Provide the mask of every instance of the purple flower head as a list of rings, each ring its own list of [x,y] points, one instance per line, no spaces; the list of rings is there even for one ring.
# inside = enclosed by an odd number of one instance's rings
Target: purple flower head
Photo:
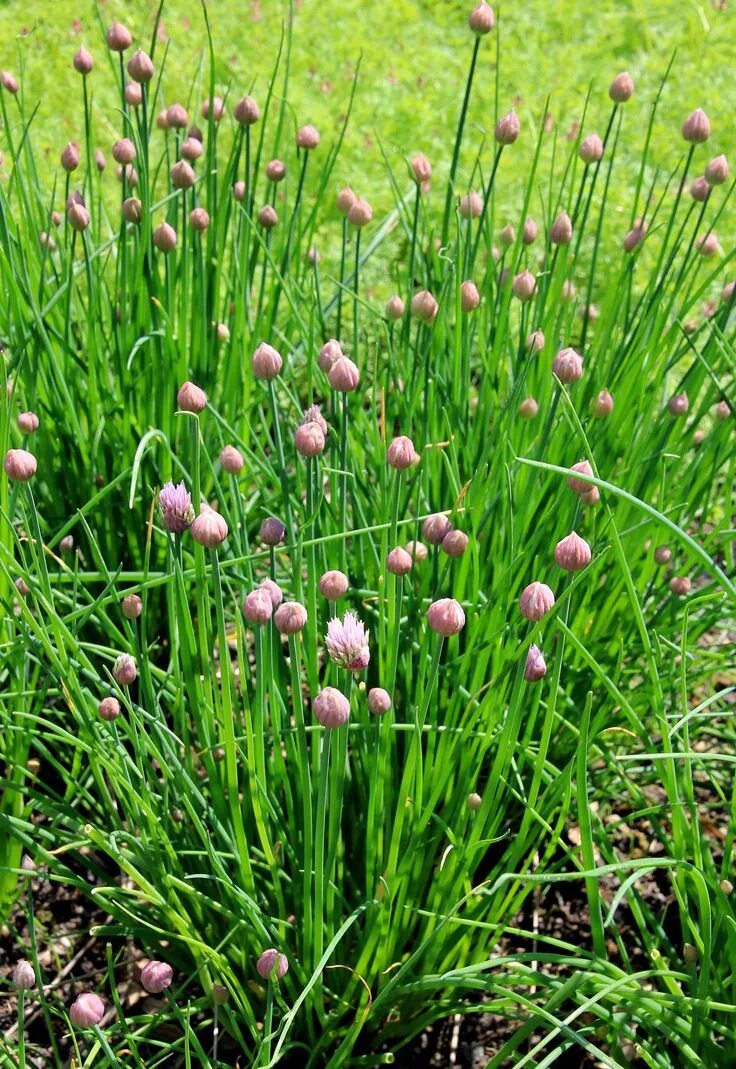
[[[171,533],[182,533],[192,526],[195,516],[191,496],[187,490],[183,481],[176,486],[170,480],[162,488],[159,493],[158,500],[166,527]]]
[[[354,671],[359,671],[366,668],[370,659],[368,634],[362,621],[353,612],[346,612],[341,622],[337,617],[329,621],[327,634],[325,642],[328,653],[333,662],[344,668]]]

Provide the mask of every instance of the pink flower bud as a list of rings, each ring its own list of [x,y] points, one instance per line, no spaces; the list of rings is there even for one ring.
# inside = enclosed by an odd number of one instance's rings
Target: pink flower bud
[[[531,333],[526,340],[526,346],[531,352],[533,354],[542,350],[546,343],[544,333],[538,329]]]
[[[134,82],[130,82],[125,87],[124,94],[124,98],[130,107],[137,107],[141,105],[142,101],[142,91],[141,86]]]
[[[233,110],[233,117],[240,125],[247,126],[255,125],[259,118],[259,108],[256,101],[250,96],[246,95],[237,102]]]
[[[479,36],[488,34],[494,28],[494,13],[492,8],[485,0],[481,0],[471,12],[468,19],[468,24],[472,31]]]
[[[135,144],[128,138],[119,139],[113,146],[112,153],[114,159],[121,164],[127,164],[135,160],[137,154]]]
[[[391,708],[392,704],[390,696],[386,690],[379,687],[369,689],[367,702],[370,713],[377,716],[385,715]]]
[[[470,313],[478,308],[481,300],[479,292],[475,283],[471,280],[464,280],[460,287],[460,292],[461,308],[463,312]]]
[[[150,56],[140,49],[136,51],[128,62],[127,69],[130,76],[135,82],[143,84],[147,83],[153,78],[154,72],[154,66]]]
[[[110,50],[118,52],[123,52],[131,46],[132,42],[132,37],[128,29],[123,25],[119,23],[114,23],[109,26],[106,35],[107,44]]]
[[[284,525],[281,521],[274,517],[268,517],[261,522],[259,533],[259,537],[262,543],[269,546],[276,546],[284,540],[286,530]]]
[[[242,612],[247,622],[251,624],[264,625],[271,619],[274,607],[267,590],[260,587],[247,594],[242,605]]]
[[[76,143],[70,142],[66,146],[62,152],[60,158],[63,169],[68,173],[72,172],[79,166],[80,158],[79,148]]]
[[[482,806],[482,796],[476,792],[472,792],[467,796],[466,803],[469,809],[474,812],[479,811]]]
[[[654,558],[656,563],[661,566],[668,564],[672,557],[672,551],[666,546],[657,546],[654,552]]]
[[[328,371],[328,377],[331,387],[339,392],[345,393],[352,392],[358,387],[360,380],[360,373],[356,364],[345,356],[340,356],[334,362]]]
[[[695,246],[697,250],[704,258],[708,258],[712,256],[716,253],[718,245],[718,240],[716,235],[713,231],[701,236],[695,241]]]
[[[398,470],[403,470],[411,467],[414,461],[415,452],[413,443],[411,439],[405,436],[401,436],[393,439],[388,448],[387,453],[387,460],[389,465]]]
[[[565,279],[561,288],[560,295],[560,300],[566,302],[575,299],[576,293],[576,288],[573,282],[567,279]]]
[[[70,1007],[69,1016],[74,1027],[85,1029],[94,1027],[99,1024],[104,1015],[104,1004],[101,998],[93,992],[85,992],[77,997]],[[110,32],[108,31],[108,41]]]
[[[260,582],[260,589],[264,590],[268,595],[270,599],[273,609],[277,608],[283,601],[283,594],[278,584],[270,578],[266,578]]]
[[[348,577],[342,572],[338,570],[334,570],[326,572],[322,575],[319,581],[319,591],[328,601],[333,602],[340,599],[347,592],[349,585]]]
[[[313,711],[315,718],[321,726],[330,729],[338,728],[347,723],[350,713],[350,704],[347,698],[338,690],[332,687],[326,687],[317,694],[313,701]]]
[[[617,75],[609,87],[609,97],[616,103],[623,103],[629,100],[633,94],[634,90],[634,83],[629,73],[626,71]]]
[[[36,981],[35,974],[32,964],[26,959],[20,959],[16,964],[11,977],[13,985],[19,990],[23,991],[32,989],[35,985]]]
[[[282,603],[275,612],[274,620],[277,630],[282,634],[290,635],[300,632],[306,625],[308,618],[307,610],[301,603],[292,601]]]
[[[574,531],[555,545],[554,558],[559,567],[571,572],[583,569],[589,564],[592,556],[589,544]]]
[[[84,76],[88,75],[92,70],[94,65],[93,56],[83,47],[80,48],[73,58],[73,65],[75,70]]]
[[[499,244],[504,248],[508,248],[513,245],[516,239],[516,231],[512,224],[509,223],[504,226],[499,233],[498,238]]]
[[[529,649],[525,665],[524,674],[524,679],[528,682],[537,682],[543,679],[546,675],[547,669],[545,660],[541,651],[536,645],[532,644]]]
[[[26,433],[34,433],[39,428],[39,420],[37,415],[32,412],[23,412],[18,415],[17,421],[19,428]]]
[[[607,418],[613,410],[614,406],[613,396],[605,389],[600,391],[595,400],[593,407],[593,413],[596,418],[601,419]]]
[[[138,174],[135,168],[132,164],[126,164],[128,165],[117,167],[117,178],[121,183],[124,181],[132,187],[137,186],[139,181]]]
[[[173,979],[173,971],[170,965],[161,961],[151,960],[146,963],[141,972],[140,979],[141,984],[146,991],[152,994],[159,994],[169,987]]]
[[[269,230],[275,228],[278,223],[278,213],[272,205],[265,205],[258,214],[258,222],[264,229]]]
[[[463,609],[459,602],[451,598],[446,598],[433,602],[430,606],[427,613],[427,617],[430,628],[442,637],[451,637],[463,629],[466,621]]]
[[[319,367],[325,372],[329,372],[335,362],[344,355],[340,343],[335,339],[331,339],[322,346],[319,353],[318,360]]]
[[[156,119],[156,124],[157,128],[165,131],[169,129],[168,109],[164,108],[158,112]]]
[[[396,547],[388,553],[386,560],[386,566],[388,571],[392,574],[399,576],[403,576],[407,574],[411,571],[413,563],[411,555],[404,549],[400,547]]]
[[[583,494],[588,492],[593,488],[593,484],[577,478],[574,476],[569,476],[567,480],[569,486],[576,494]],[[587,460],[583,460],[573,465],[571,470],[582,475],[593,477],[594,475],[592,467]]]
[[[698,108],[687,116],[682,126],[682,135],[685,140],[694,144],[704,143],[709,138],[711,131],[711,126],[707,114],[700,108]]]
[[[177,243],[177,234],[173,227],[169,224],[165,222],[159,225],[153,232],[152,237],[152,241],[155,247],[165,254],[170,253],[175,247]]]
[[[729,174],[729,167],[726,155],[722,154],[710,160],[706,168],[705,177],[708,183],[712,186],[720,185],[726,182]]]
[[[514,143],[518,137],[520,132],[520,123],[517,114],[512,110],[500,119],[495,128],[495,139],[501,146],[508,146]]]
[[[586,492],[581,494],[580,497],[581,502],[587,507],[591,507],[597,505],[600,500],[600,492],[597,486],[593,486]]]
[[[422,192],[428,192],[430,187],[432,174],[432,168],[430,162],[423,153],[418,153],[411,161],[410,165],[412,174],[416,182],[419,186]]]
[[[308,151],[314,149],[318,146],[320,139],[319,133],[313,125],[309,124],[300,128],[297,133],[297,147]]]
[[[37,462],[34,454],[22,449],[9,449],[5,455],[3,465],[4,470],[9,479],[13,481],[27,482],[36,474]]]
[[[677,394],[670,398],[668,405],[670,413],[676,417],[683,416],[688,412],[689,406],[689,399],[687,393],[683,391],[682,393]]]
[[[181,104],[175,103],[168,107],[166,114],[167,121],[169,129],[185,129],[189,120],[187,111]]]
[[[405,310],[405,305],[403,300],[397,295],[393,295],[388,301],[385,308],[386,316],[391,320],[397,320],[403,317]]]
[[[460,198],[459,205],[459,211],[461,216],[467,219],[480,217],[483,211],[483,199],[480,193],[472,191]]]
[[[648,225],[644,219],[636,219],[634,226],[627,234],[624,240],[624,250],[628,253],[633,252],[643,240],[648,230]]]
[[[266,175],[269,180],[277,183],[282,181],[286,173],[286,168],[282,161],[278,159],[273,159],[267,164],[265,169]]]
[[[185,160],[180,160],[172,166],[170,173],[170,177],[173,188],[179,190],[185,190],[189,189],[194,185],[195,179],[195,174],[190,164]]]
[[[714,410],[716,418],[720,421],[724,421],[728,420],[731,414],[731,410],[729,404],[724,399],[716,405]]]
[[[237,202],[242,203],[245,198],[245,191],[246,189],[244,181],[236,181],[233,185],[232,189],[233,197]]]
[[[219,455],[219,460],[222,470],[229,474],[239,474],[244,466],[244,460],[243,456],[237,448],[228,443],[222,450]]]
[[[411,302],[411,311],[412,315],[427,324],[433,323],[438,313],[439,306],[433,295],[428,290],[423,290],[414,295]]]
[[[566,245],[571,241],[573,230],[572,223],[567,213],[563,211],[558,216],[554,222],[550,230],[550,238],[553,243],[559,245]]]
[[[207,407],[207,399],[203,390],[187,379],[180,388],[177,394],[177,403],[179,410],[192,413],[200,413]]]
[[[123,217],[126,222],[136,225],[140,223],[142,218],[142,202],[137,198],[131,197],[124,200],[121,207],[121,212]]]
[[[206,548],[213,550],[226,540],[229,533],[227,523],[221,515],[210,508],[204,508],[195,519],[191,527],[191,533],[194,541]]]
[[[346,217],[357,199],[356,195],[350,187],[346,186],[339,191],[336,198],[336,205],[338,209]]]
[[[675,576],[670,579],[669,585],[671,592],[677,596],[687,596],[691,591],[691,581],[689,577],[681,577]]]
[[[219,122],[226,113],[226,108],[223,100],[218,95],[204,100],[201,106],[201,115],[206,121],[211,117],[215,123]]]
[[[264,979],[269,979],[275,976],[279,979],[282,979],[288,971],[289,966],[286,956],[273,949],[267,949],[259,956],[256,966],[258,974]]]
[[[558,352],[553,361],[552,370],[561,383],[568,385],[577,381],[582,377],[583,371],[583,359],[572,347],[567,347]]]
[[[530,245],[537,239],[538,233],[538,226],[535,220],[531,217],[527,217],[524,222],[522,233],[522,242],[526,245]]]
[[[451,529],[451,525],[449,520],[446,515],[440,513],[430,515],[424,520],[422,530],[423,536],[428,543],[432,545],[440,545],[445,537]]]
[[[209,227],[210,219],[208,212],[203,208],[197,207],[190,212],[189,221],[192,228],[195,232],[202,233]]]
[[[325,447],[325,436],[319,424],[315,420],[298,425],[294,438],[296,450],[302,457],[312,458],[322,453]]]
[[[139,595],[135,594],[129,594],[122,599],[121,606],[124,617],[129,620],[133,620],[140,617],[143,609],[143,602]]]
[[[538,404],[535,398],[530,396],[524,399],[519,406],[519,414],[522,419],[526,421],[534,420],[538,413]]]
[[[414,563],[421,563],[427,560],[428,556],[428,549],[422,542],[416,541],[409,541],[405,548]]]
[[[704,203],[708,198],[711,191],[711,187],[705,176],[701,176],[692,181],[690,188],[690,194],[695,201],[699,203]]]
[[[108,696],[101,700],[98,706],[98,714],[103,721],[111,722],[118,718],[121,711],[120,704],[116,697],[112,696]]]
[[[530,271],[526,270],[515,276],[512,285],[512,290],[515,296],[522,302],[529,301],[534,295],[536,291],[536,278]]]
[[[39,235],[39,242],[42,248],[48,248],[52,253],[56,248],[56,242],[54,238],[45,231],[42,231]]]
[[[604,146],[600,137],[596,132],[587,136],[581,143],[579,153],[581,160],[587,165],[593,163],[597,163],[602,158],[604,150]]]
[[[373,215],[372,209],[367,200],[358,197],[351,206],[347,214],[348,221],[357,228],[362,228],[368,224],[372,219]]]
[[[441,542],[441,550],[448,556],[452,558],[457,558],[463,555],[467,548],[469,541],[467,534],[459,530],[449,530]]]
[[[14,95],[18,93],[18,83],[15,77],[9,71],[0,71],[0,84],[4,90]]]
[[[276,349],[262,341],[256,349],[252,358],[252,370],[255,378],[262,380],[271,380],[278,376],[282,368],[283,364],[282,358],[280,354]]]
[[[551,589],[545,584],[538,582],[533,582],[526,587],[520,596],[519,607],[522,616],[533,623],[538,621],[551,610],[555,603],[555,598]]]
[[[106,158],[103,152],[99,148],[94,150],[94,159],[96,168],[100,174],[104,172],[106,168]]]
[[[135,660],[128,654],[120,654],[114,663],[112,671],[113,677],[120,686],[129,686],[137,679],[137,669]]]

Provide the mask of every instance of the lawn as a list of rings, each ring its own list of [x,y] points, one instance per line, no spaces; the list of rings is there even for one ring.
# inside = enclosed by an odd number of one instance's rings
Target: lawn
[[[120,5],[0,8],[7,53],[0,76],[0,454],[0,1064],[35,1069],[432,1066],[726,1067],[736,1040],[734,866],[736,563],[736,381],[730,10],[657,3],[568,10],[409,5],[319,5],[303,2],[285,22],[281,4],[207,7],[166,4],[155,34],[155,5]]]

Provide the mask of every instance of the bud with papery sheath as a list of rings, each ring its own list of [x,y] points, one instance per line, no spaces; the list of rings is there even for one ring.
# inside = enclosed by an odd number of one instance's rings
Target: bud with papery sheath
[[[368,694],[367,702],[370,713],[376,716],[381,716],[386,714],[391,708],[391,697],[385,689],[378,687],[371,689]]]
[[[195,519],[190,529],[194,541],[206,548],[212,550],[216,548],[227,539],[229,532],[227,524],[221,515],[210,508],[206,506]]]
[[[663,566],[669,563],[672,557],[672,551],[666,546],[657,546],[654,552],[654,557],[655,561],[658,565]]]
[[[553,243],[559,245],[568,245],[572,237],[573,231],[572,223],[568,214],[563,211],[556,218],[550,230],[550,238]]]
[[[267,517],[262,521],[259,531],[259,537],[261,542],[266,545],[274,547],[284,540],[286,529],[283,523],[275,517]]]
[[[121,711],[120,704],[116,697],[112,696],[108,696],[101,700],[98,706],[98,713],[102,721],[111,722],[118,718]]]
[[[274,617],[274,621],[277,629],[280,633],[288,635],[295,634],[303,630],[307,623],[308,617],[306,609],[300,602],[283,602],[277,609]]]
[[[142,217],[142,202],[137,198],[131,197],[125,199],[121,206],[121,213],[125,221],[135,225],[140,224]]]
[[[450,637],[460,632],[465,625],[466,620],[464,611],[459,602],[451,598],[443,598],[431,604],[427,612],[428,623],[431,629],[444,638]]]
[[[273,612],[273,604],[267,591],[259,587],[246,595],[242,605],[242,611],[247,623],[264,626],[271,619]]]
[[[169,964],[161,961],[151,960],[143,967],[140,977],[141,984],[147,992],[154,994],[159,994],[169,987],[173,978],[173,970]]]
[[[446,534],[441,543],[440,548],[446,555],[452,558],[458,558],[464,554],[469,543],[469,538],[465,532],[453,529]]]
[[[503,146],[508,146],[514,143],[518,137],[520,132],[520,122],[515,111],[512,110],[502,117],[498,122],[495,128],[494,136],[496,141]]]
[[[125,101],[132,107],[139,107],[142,103],[142,90],[140,85],[135,82],[130,82],[125,86],[124,95]]]
[[[299,129],[297,133],[297,146],[302,149],[309,151],[314,149],[319,145],[320,137],[318,130],[312,124],[307,124]]]
[[[478,218],[482,214],[484,202],[480,193],[472,191],[460,198],[459,205],[459,209],[460,215],[464,218]]]
[[[537,239],[538,233],[538,226],[535,220],[531,217],[527,217],[524,222],[522,233],[522,242],[526,245],[530,245]]]
[[[83,47],[80,48],[73,58],[73,65],[75,70],[84,76],[88,75],[92,70],[94,65],[93,56]]]
[[[80,158],[79,146],[73,142],[69,142],[63,150],[60,158],[63,169],[68,173],[73,172],[79,166]]]
[[[692,584],[689,577],[681,577],[675,576],[670,580],[669,585],[671,592],[677,596],[686,596],[691,592]]]
[[[614,406],[613,396],[605,389],[599,392],[594,402],[593,409],[593,413],[596,418],[601,419],[607,418],[613,410]]]
[[[519,608],[523,617],[532,622],[537,622],[552,609],[555,603],[555,598],[553,592],[547,585],[540,582],[533,582],[526,587],[520,596]]]
[[[128,49],[132,43],[132,36],[129,30],[123,25],[117,22],[110,25],[106,34],[106,41],[111,51],[122,52]]]
[[[708,183],[712,186],[721,185],[727,180],[729,173],[729,167],[726,155],[719,155],[711,160],[706,167],[705,176]]]
[[[524,670],[524,679],[528,682],[539,682],[546,676],[547,668],[544,657],[540,649],[536,645],[532,644],[528,652]]]
[[[571,572],[583,569],[589,564],[592,556],[589,544],[574,531],[556,544],[554,551],[554,558],[559,567]]]
[[[27,482],[36,474],[37,464],[35,456],[27,450],[19,449],[9,449],[5,455],[3,465],[4,470],[10,481]]]
[[[34,987],[36,982],[34,969],[31,963],[25,959],[20,959],[16,964],[11,977],[12,983],[17,989],[22,991],[29,990]]]
[[[347,214],[348,221],[354,226],[359,229],[363,228],[372,220],[373,214],[371,206],[367,200],[357,197],[351,206]]]
[[[252,368],[254,376],[258,379],[265,380],[271,380],[278,376],[282,368],[283,364],[282,358],[280,354],[276,349],[262,341],[255,350],[252,359]]]
[[[223,447],[219,455],[219,461],[223,470],[229,474],[239,474],[244,466],[244,459],[242,454],[234,445],[228,444]]]
[[[121,654],[114,663],[112,671],[113,677],[120,686],[129,686],[137,679],[137,669],[135,661],[132,656],[125,654]]]
[[[432,173],[432,168],[428,158],[422,153],[418,153],[411,161],[410,167],[414,178],[422,192],[427,192],[431,181]]]
[[[522,419],[526,421],[529,421],[537,417],[539,407],[536,399],[530,396],[524,399],[519,406],[519,414]]]
[[[512,285],[512,290],[515,296],[522,302],[527,302],[534,296],[537,284],[535,276],[529,270],[525,270],[515,276]]]
[[[206,408],[207,404],[206,394],[199,386],[187,380],[182,385],[179,389],[177,395],[177,405],[179,410],[194,413],[200,413]]]
[[[123,614],[128,620],[133,620],[140,617],[143,609],[143,602],[139,595],[135,594],[129,594],[122,599],[121,606]]]
[[[461,308],[463,312],[468,313],[474,311],[479,307],[481,299],[476,284],[471,280],[466,280],[461,283],[460,290]]]
[[[338,570],[332,570],[323,574],[319,581],[319,591],[327,600],[332,602],[338,600],[345,595],[349,587],[349,581],[347,576],[342,572]]]
[[[344,355],[337,358],[330,368],[328,374],[330,384],[334,390],[344,393],[352,392],[358,387],[360,380],[360,371],[356,364]]]
[[[336,205],[338,209],[343,215],[347,216],[351,208],[357,199],[356,195],[350,187],[344,186],[338,193],[336,199]]]
[[[568,385],[577,381],[582,377],[583,371],[583,359],[575,350],[570,347],[566,347],[559,351],[556,355],[553,361],[552,368],[553,372],[562,384]]]
[[[711,127],[709,119],[706,113],[700,108],[698,108],[687,116],[682,126],[682,135],[685,140],[693,144],[704,143],[709,138],[711,131]]]
[[[39,418],[34,412],[20,412],[17,418],[19,428],[25,433],[33,433],[38,430],[39,424]]]
[[[259,118],[259,108],[257,103],[251,96],[246,95],[237,102],[233,110],[233,117],[240,125],[247,126],[255,124]]]
[[[403,317],[405,310],[405,304],[401,297],[394,295],[388,301],[385,308],[386,317],[392,320],[397,320]]]
[[[128,62],[127,69],[130,76],[135,82],[144,84],[149,82],[153,78],[154,72],[154,65],[149,55],[141,50],[137,50]]]
[[[101,998],[93,992],[85,992],[77,997],[69,1009],[69,1016],[72,1023],[75,1027],[83,1029],[92,1028],[98,1025],[104,1016],[104,1004]]]
[[[165,254],[170,253],[175,247],[177,243],[177,236],[176,232],[172,226],[166,222],[163,222],[153,231],[152,238],[153,245],[160,251]]]
[[[668,403],[668,407],[671,414],[677,417],[683,416],[688,412],[689,406],[689,401],[688,394],[684,391],[671,397]]]
[[[581,143],[579,153],[581,160],[586,164],[596,163],[602,158],[604,150],[604,146],[601,138],[596,132],[587,136]]]
[[[412,440],[405,436],[400,436],[393,439],[388,448],[387,453],[387,461],[390,466],[398,470],[403,470],[411,467],[414,461],[415,450]]]
[[[350,713],[350,704],[347,698],[338,689],[331,687],[326,687],[317,694],[313,701],[313,711],[315,718],[321,726],[330,729],[336,729],[347,723]]]
[[[445,537],[451,529],[451,524],[447,516],[441,513],[429,515],[424,521],[422,529],[423,536],[426,541],[432,545],[440,545]]]
[[[495,20],[492,7],[483,0],[475,6],[468,17],[468,24],[472,31],[479,36],[486,35],[493,29]]]
[[[278,214],[275,208],[271,205],[265,205],[260,211],[258,217],[259,224],[266,230],[270,230],[276,227],[278,223]]]
[[[633,94],[634,90],[634,82],[627,70],[617,75],[609,87],[609,97],[616,103],[623,103],[629,100]]]
[[[315,421],[310,421],[299,425],[296,429],[294,439],[296,450],[302,457],[312,458],[322,453],[325,447],[325,436],[319,424]]]
[[[286,173],[286,168],[282,161],[278,159],[272,159],[266,166],[266,175],[269,180],[277,183],[282,181]]]
[[[209,120],[210,116],[214,122],[218,122],[222,119],[226,112],[226,108],[223,100],[218,95],[204,100],[201,106],[201,115],[205,120]]]
[[[590,491],[593,486],[593,484],[582,479],[579,479],[574,476],[569,476],[567,480],[569,488],[578,494],[583,494]],[[583,460],[571,466],[571,471],[575,472],[581,475],[593,477],[594,473],[591,465],[588,460]]]
[[[404,576],[411,571],[413,563],[412,557],[406,550],[401,547],[396,547],[388,553],[386,560],[386,566],[388,571],[392,574],[400,576]]]
[[[703,203],[708,200],[711,190],[711,186],[705,176],[700,176],[692,181],[690,185],[690,194],[695,202]]]
[[[537,329],[528,336],[526,340],[526,346],[531,352],[533,354],[542,350],[546,343],[545,337],[543,331]]]
[[[435,319],[438,313],[439,307],[438,303],[432,294],[427,290],[423,290],[414,295],[411,302],[411,309],[412,315],[427,324],[431,324]]]

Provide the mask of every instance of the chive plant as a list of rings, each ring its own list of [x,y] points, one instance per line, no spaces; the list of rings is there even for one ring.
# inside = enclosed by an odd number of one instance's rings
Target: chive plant
[[[465,119],[478,80],[500,54],[492,10],[481,2],[470,15],[469,61],[447,181],[439,189],[427,157],[412,156],[407,178],[387,168],[395,209],[375,219],[365,189],[339,188],[335,170],[345,125],[329,140],[288,106],[289,26],[267,86],[244,95],[221,80],[213,52],[201,99],[171,101],[158,33],[137,51],[125,26],[108,27],[105,51],[77,52],[80,128],[58,171],[37,155],[32,103],[7,73],[0,88],[7,180],[0,188],[0,304],[4,335],[0,502],[0,744],[0,909],[8,916],[19,894],[29,917],[16,1030],[1,1042],[10,1061],[36,1065],[23,1031],[32,1014],[47,1021],[52,1064],[139,1065],[387,1065],[433,1021],[480,1010],[512,1021],[489,1065],[548,1065],[567,1054],[612,1067],[633,1052],[651,1067],[726,1065],[734,1038],[733,802],[734,380],[732,252],[715,235],[731,190],[725,156],[709,158],[710,124],[700,109],[684,120],[682,150],[652,161],[647,138],[628,225],[616,211],[617,155],[638,102],[628,73],[590,91],[578,137],[565,145],[496,98],[488,137],[476,146]],[[107,969],[86,980],[72,972],[73,1006],[40,959],[26,854],[53,885],[69,885],[104,918],[91,933],[107,945]],[[130,944],[149,959],[140,981],[159,1001],[128,1005],[119,982]],[[547,906],[563,897],[582,903],[582,939],[547,927]],[[118,113],[99,115],[91,89],[106,76],[120,84]],[[517,219],[499,219],[497,197],[518,189]],[[650,847],[631,849],[633,827]]]

